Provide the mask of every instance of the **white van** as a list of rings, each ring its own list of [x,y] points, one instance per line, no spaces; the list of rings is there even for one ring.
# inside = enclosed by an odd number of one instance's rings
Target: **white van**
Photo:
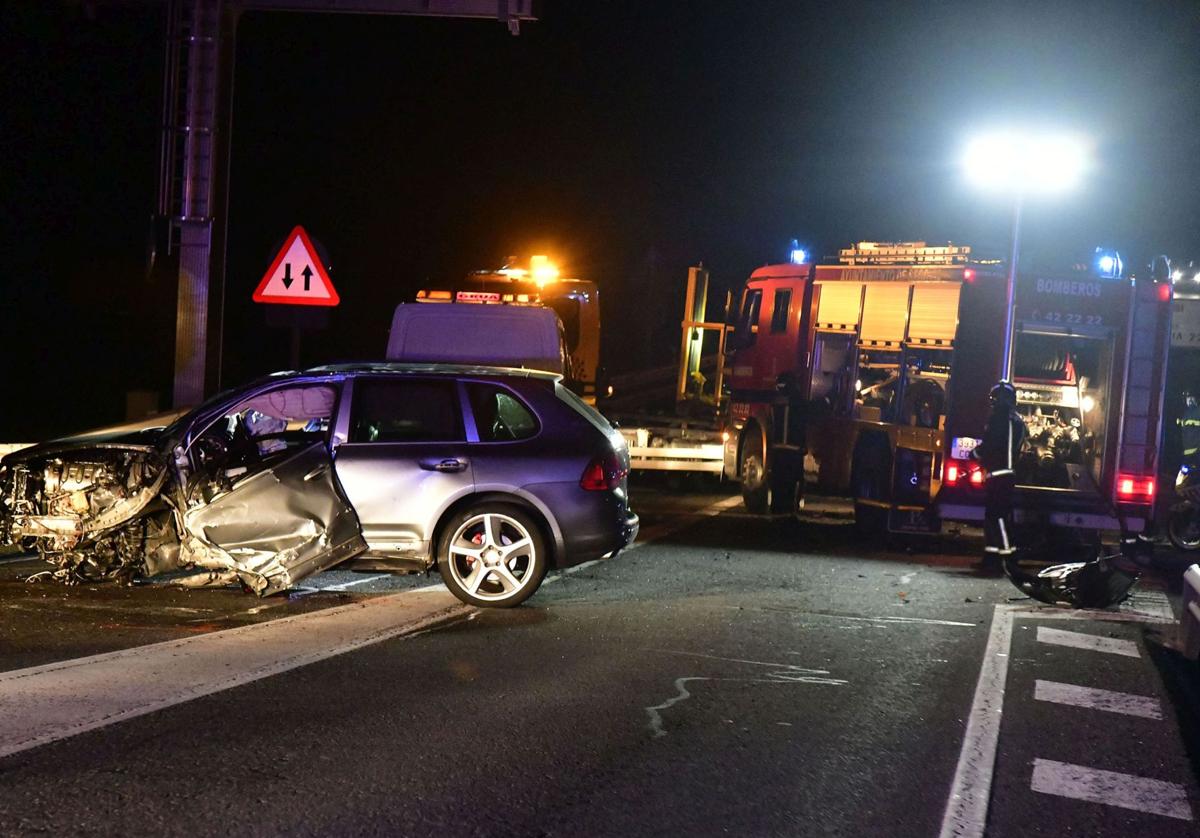
[[[387,360],[423,363],[451,363],[514,367],[548,371],[565,375],[569,372],[562,324],[554,311],[544,307],[458,303],[432,304],[398,304],[394,314],[387,349]]]

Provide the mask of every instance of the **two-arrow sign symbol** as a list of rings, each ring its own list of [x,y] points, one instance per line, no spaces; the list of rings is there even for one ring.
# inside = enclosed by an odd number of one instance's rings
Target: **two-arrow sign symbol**
[[[294,279],[291,275],[291,262],[285,263],[285,273],[281,280],[285,289],[289,289]],[[304,280],[304,292],[310,291],[310,282],[313,272],[310,266],[306,265],[301,274]]]

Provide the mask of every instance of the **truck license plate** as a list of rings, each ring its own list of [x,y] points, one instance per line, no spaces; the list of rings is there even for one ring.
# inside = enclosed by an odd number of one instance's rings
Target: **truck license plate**
[[[973,451],[980,443],[980,439],[968,437],[954,437],[951,442],[951,449],[950,456],[955,459],[963,460],[970,459]]]

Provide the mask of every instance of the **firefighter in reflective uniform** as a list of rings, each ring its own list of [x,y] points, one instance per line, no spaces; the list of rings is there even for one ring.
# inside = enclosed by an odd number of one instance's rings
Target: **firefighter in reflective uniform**
[[[1182,462],[1193,465],[1198,464],[1200,460],[1197,455],[1200,450],[1200,407],[1194,394],[1189,391],[1183,391],[1184,409],[1178,420],[1182,453]]]
[[[986,471],[984,532],[985,538],[985,554],[982,566],[983,570],[1000,571],[1003,557],[1015,554],[1015,545],[1012,539],[1012,506],[1015,483],[1014,467],[1025,438],[1025,424],[1016,410],[1016,391],[1010,382],[1002,380],[992,388],[989,396],[992,408],[981,442],[974,450],[973,456],[980,461]]]

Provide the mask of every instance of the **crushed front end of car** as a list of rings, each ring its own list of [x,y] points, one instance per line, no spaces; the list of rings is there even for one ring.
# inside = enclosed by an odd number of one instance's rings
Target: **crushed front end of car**
[[[178,542],[170,511],[161,494],[170,473],[153,445],[101,444],[84,448],[40,447],[8,455],[0,465],[0,542],[36,552],[56,569],[44,573],[68,584],[109,580],[128,581],[147,573],[147,568],[173,565],[178,557]]]
[[[238,585],[262,597],[289,589],[306,577],[355,556],[367,548],[356,517],[335,480],[326,438],[336,398],[335,386],[326,382],[289,384],[272,377],[244,392],[232,391],[169,424],[152,420],[102,429],[20,450],[0,460],[0,542],[36,552],[54,568],[33,576],[71,584],[106,581],[129,583],[144,577],[172,574],[171,583],[191,587]]]

